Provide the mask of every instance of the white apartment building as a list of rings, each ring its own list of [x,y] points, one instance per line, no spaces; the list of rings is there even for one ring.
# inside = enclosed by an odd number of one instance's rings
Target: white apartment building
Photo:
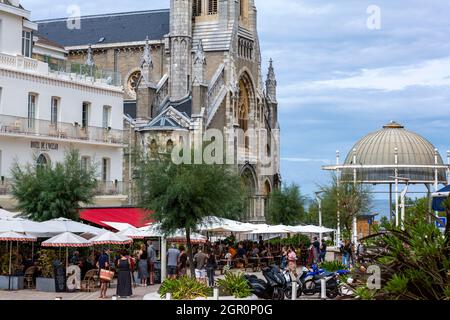
[[[98,164],[98,180],[103,183],[104,189],[98,195],[118,195],[126,192],[114,192],[123,179],[123,88],[118,84],[116,75],[102,72],[90,64],[88,66],[71,64],[65,60],[64,49],[51,42],[32,35],[37,29],[37,24],[30,21],[30,12],[24,9],[17,0],[0,0],[0,183],[0,207],[9,208],[14,206],[9,196],[10,190],[9,180],[11,167],[16,159],[22,164],[36,162],[43,163],[62,162],[66,150],[73,146],[81,152],[83,165]],[[41,58],[48,56],[48,61],[44,62]],[[37,48],[34,53],[34,42]]]

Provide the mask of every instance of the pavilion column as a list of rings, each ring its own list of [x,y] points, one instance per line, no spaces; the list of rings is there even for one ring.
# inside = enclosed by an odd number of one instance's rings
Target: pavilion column
[[[399,182],[398,169],[396,166],[395,171],[395,224],[397,228],[399,225]],[[398,148],[395,148],[395,164],[397,167],[398,163]]]
[[[392,185],[390,182],[389,187],[389,219],[392,224],[393,219],[392,216]]]
[[[432,210],[432,201],[431,186],[429,184],[425,184],[425,186],[427,189],[427,194],[428,204],[429,212],[433,211]],[[428,217],[427,219],[429,223],[432,223],[431,217],[428,214],[427,218]]]
[[[355,247],[355,251],[357,247],[358,238],[357,229],[357,214],[355,213],[354,217],[353,215],[352,230],[353,237],[352,241]],[[356,188],[357,180],[357,171],[356,167],[353,171],[353,174],[354,184]],[[358,151],[355,149],[353,149],[353,165],[356,165],[357,163],[356,152]]]
[[[167,277],[167,241],[165,237],[161,237],[161,284]]]
[[[438,168],[435,168],[434,174],[435,178],[434,185],[434,192],[437,192],[439,189],[439,185],[438,187],[439,181],[439,173]],[[436,166],[439,165],[438,157],[439,157],[438,149],[435,149],[435,164]],[[437,210],[435,213],[435,216],[439,218],[439,213]]]
[[[447,184],[450,185],[450,151],[447,151],[447,164],[448,166],[446,171],[447,175]]]
[[[340,169],[337,169],[337,175],[336,179],[338,191],[337,192],[337,223],[336,242],[335,244],[337,248],[338,247],[341,241],[341,232],[340,213],[340,207],[339,196],[340,176]],[[336,163],[338,167],[340,164],[340,153],[338,150],[336,153]]]

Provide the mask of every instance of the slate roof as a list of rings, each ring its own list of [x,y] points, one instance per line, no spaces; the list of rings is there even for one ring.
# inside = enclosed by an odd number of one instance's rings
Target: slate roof
[[[148,123],[139,127],[137,131],[153,131],[151,130],[161,131],[187,130],[188,128],[184,127],[179,121],[183,121],[187,122],[190,120],[186,114],[179,111],[173,107],[170,107],[164,111],[154,119]],[[179,120],[175,119],[179,117]]]
[[[99,15],[87,16],[81,17],[81,29],[72,29],[67,28],[67,18],[36,21],[38,24],[38,34],[52,41],[60,44],[66,47],[98,44],[101,38],[105,38],[102,44],[108,44],[125,42],[144,41],[148,35],[150,40],[161,40],[165,35],[169,33],[170,13],[170,9],[144,11]]]

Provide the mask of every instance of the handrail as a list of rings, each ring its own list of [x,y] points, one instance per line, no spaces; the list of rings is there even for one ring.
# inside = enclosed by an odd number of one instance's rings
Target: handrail
[[[0,115],[0,134],[4,133],[9,134],[51,137],[61,139],[71,139],[89,141],[100,142],[108,144],[123,144],[123,130],[90,126],[84,128],[76,123],[69,123],[59,122],[53,123],[49,120],[45,120],[6,115]]]

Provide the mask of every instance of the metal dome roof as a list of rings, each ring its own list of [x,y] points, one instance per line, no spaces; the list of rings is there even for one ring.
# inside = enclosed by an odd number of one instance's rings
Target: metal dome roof
[[[437,152],[437,164],[435,157],[436,153],[436,149],[429,141],[417,134],[407,130],[401,125],[392,121],[380,130],[366,136],[356,143],[346,158],[345,165],[395,165],[395,157],[397,149],[398,161],[398,165],[416,165],[420,166],[427,165],[444,165],[441,156]],[[435,179],[435,173],[433,168],[404,168],[399,170],[399,176],[407,178],[413,183],[432,183]],[[394,169],[373,169],[365,168],[358,170],[359,179],[369,182],[388,182],[393,180]],[[446,174],[445,169],[439,169],[438,174],[439,178],[439,182],[446,182]],[[344,170],[344,174],[349,173],[350,169]]]

